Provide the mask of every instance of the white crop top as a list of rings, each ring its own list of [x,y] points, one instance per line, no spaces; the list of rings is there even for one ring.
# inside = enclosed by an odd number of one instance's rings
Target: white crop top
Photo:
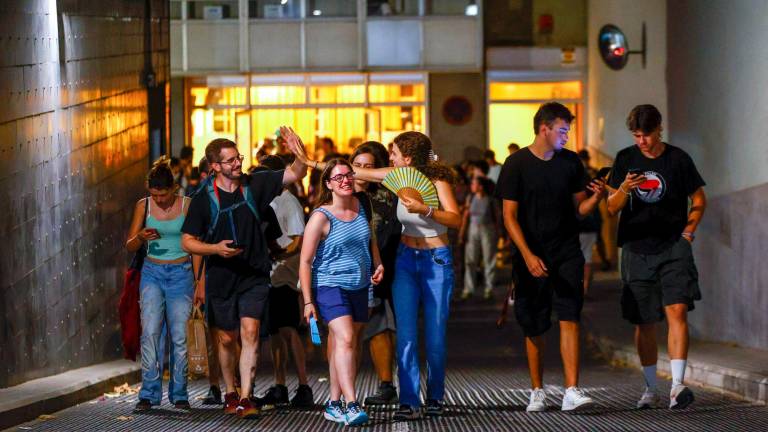
[[[402,225],[402,234],[414,237],[435,237],[443,234],[447,232],[447,227],[437,222],[433,219],[417,213],[410,213],[404,205],[398,199],[397,210],[397,216]]]

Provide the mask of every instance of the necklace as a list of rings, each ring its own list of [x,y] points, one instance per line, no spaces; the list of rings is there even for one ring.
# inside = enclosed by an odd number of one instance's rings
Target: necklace
[[[160,209],[163,213],[168,214],[174,209],[175,204],[177,200],[177,196],[175,195],[174,194],[174,199],[170,205],[166,208],[164,208],[159,205],[155,206]]]

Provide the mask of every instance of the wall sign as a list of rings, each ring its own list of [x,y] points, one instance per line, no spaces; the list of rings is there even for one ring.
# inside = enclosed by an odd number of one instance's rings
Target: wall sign
[[[442,107],[442,114],[445,121],[450,124],[456,126],[460,126],[469,122],[472,116],[473,110],[472,105],[468,99],[462,96],[452,96],[446,99]]]

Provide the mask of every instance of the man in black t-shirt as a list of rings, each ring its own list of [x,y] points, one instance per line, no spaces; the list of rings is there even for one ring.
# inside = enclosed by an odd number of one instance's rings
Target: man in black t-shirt
[[[621,304],[624,318],[636,326],[635,339],[647,387],[638,404],[637,408],[649,408],[659,404],[656,386],[657,349],[655,323],[666,317],[669,327],[668,346],[673,382],[670,398],[670,409],[686,408],[693,400],[693,393],[683,383],[688,347],[687,313],[701,297],[698,284],[698,276],[692,253],[691,243],[706,206],[705,184],[689,155],[681,149],[661,141],[662,119],[658,110],[652,105],[639,105],[630,112],[626,123],[634,138],[635,144],[620,151],[616,157],[609,181],[608,209],[611,214],[621,213],[619,223],[618,244],[622,249],[621,267],[623,287]],[[689,197],[692,203],[690,212],[688,207]]]
[[[578,216],[583,217],[594,211],[605,194],[604,182],[596,179],[587,186],[583,166],[575,153],[563,148],[567,141],[570,124],[574,117],[566,107],[551,101],[541,106],[534,118],[535,139],[532,144],[508,157],[499,176],[498,195],[503,201],[504,224],[519,252],[514,264],[516,283],[514,308],[516,317],[526,337],[526,348],[532,385],[532,391],[527,411],[532,412],[546,410],[542,363],[544,342],[543,335],[551,326],[551,311],[555,309],[560,325],[560,345],[564,366],[566,390],[561,410],[568,411],[588,406],[593,401],[578,388],[579,346],[579,323],[583,300],[583,275],[584,257],[580,249]],[[585,186],[594,194],[587,198]]]
[[[205,284],[200,284],[195,294],[196,301],[203,297],[206,303],[209,323],[215,330],[221,369],[228,392],[225,396],[225,413],[247,418],[258,417],[259,409],[248,397],[252,389],[252,374],[256,366],[260,326],[269,292],[271,264],[267,243],[261,224],[266,221],[270,202],[281,193],[284,185],[298,181],[306,175],[306,166],[297,160],[287,170],[273,171],[259,171],[249,175],[242,174],[242,158],[234,142],[226,139],[214,139],[206,148],[206,157],[214,173],[213,184],[215,197],[211,197],[206,188],[194,196],[182,229],[182,245],[185,251],[193,254],[207,256]],[[235,391],[235,367],[238,330],[242,348],[239,360],[242,400]],[[212,236],[208,236],[213,219],[211,199],[217,199],[218,216]],[[289,130],[284,128],[289,145],[294,145],[298,137]],[[253,199],[245,199],[248,194]],[[201,293],[203,285],[206,292]]]

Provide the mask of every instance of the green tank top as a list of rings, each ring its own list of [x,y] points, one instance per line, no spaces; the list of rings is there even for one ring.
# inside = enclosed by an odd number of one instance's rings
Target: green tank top
[[[148,257],[155,259],[167,261],[174,260],[188,256],[189,254],[183,251],[181,245],[181,230],[185,217],[184,212],[184,208],[186,197],[183,197],[181,214],[177,217],[171,220],[159,220],[151,216],[151,211],[149,211],[145,225],[148,228],[153,228],[157,230],[160,236],[159,239],[149,241],[147,252]],[[149,196],[147,203],[149,206],[152,200]]]

